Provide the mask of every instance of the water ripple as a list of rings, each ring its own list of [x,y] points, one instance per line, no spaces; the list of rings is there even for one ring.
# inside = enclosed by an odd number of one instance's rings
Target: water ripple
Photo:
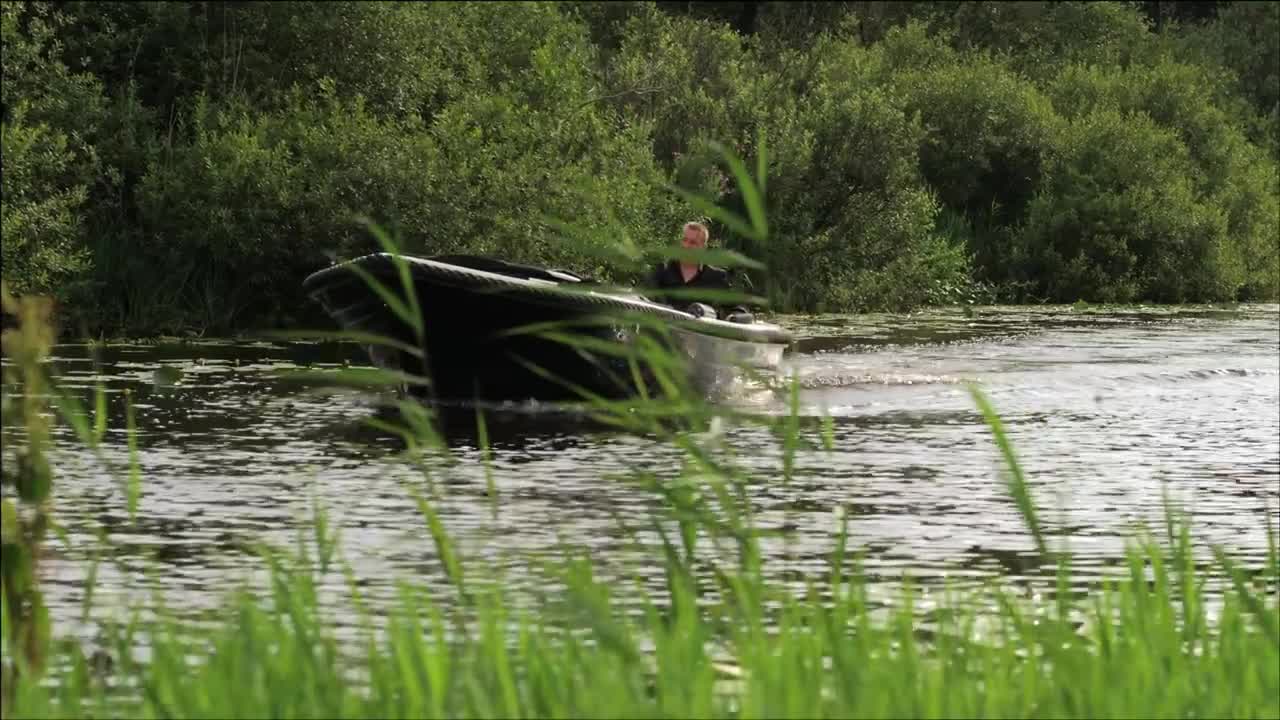
[[[759,476],[750,491],[762,526],[786,531],[762,546],[771,568],[820,573],[838,535],[837,513],[848,514],[851,545],[864,553],[872,578],[895,579],[907,573],[925,584],[1041,574],[1023,522],[1002,487],[1001,461],[963,383],[981,383],[1000,412],[1034,488],[1052,544],[1069,543],[1081,581],[1113,572],[1135,527],[1159,527],[1166,494],[1189,509],[1197,536],[1258,561],[1266,551],[1265,521],[1280,522],[1280,307],[1137,309],[1091,312],[1060,308],[945,311],[907,316],[785,318],[802,336],[786,370],[800,381],[802,414],[833,416],[834,450],[801,449],[789,483],[780,476],[784,447],[760,427],[723,427],[717,437]],[[57,454],[59,512],[77,545],[53,557],[54,612],[75,615],[84,544],[105,524],[131,571],[102,570],[101,597],[120,597],[140,588],[144,558],[164,569],[155,581],[192,608],[212,608],[230,583],[246,575],[244,545],[256,539],[291,545],[315,498],[331,508],[357,576],[373,598],[390,596],[396,575],[440,573],[429,534],[405,488],[434,485],[443,493],[438,511],[468,557],[491,559],[515,580],[536,583],[534,559],[558,556],[565,541],[587,546],[610,573],[635,564],[661,581],[649,558],[632,553],[630,530],[656,541],[643,526],[656,501],[625,479],[637,470],[671,478],[683,467],[678,451],[647,438],[604,432],[581,416],[548,414],[538,407],[508,408],[491,419],[493,499],[473,432],[449,436],[459,463],[434,465],[428,477],[398,459],[399,443],[364,424],[380,406],[378,398],[282,381],[274,371],[297,367],[337,367],[360,357],[350,348],[318,345],[209,343],[196,345],[105,348],[95,365],[84,346],[59,347],[55,363],[65,382],[88,398],[98,382],[107,389],[112,423],[101,461],[70,446]],[[135,398],[144,492],[139,520],[130,522],[116,472],[126,467],[123,391],[128,388]],[[805,425],[804,438],[821,448],[818,428]],[[781,400],[760,410],[778,415],[787,408]]]

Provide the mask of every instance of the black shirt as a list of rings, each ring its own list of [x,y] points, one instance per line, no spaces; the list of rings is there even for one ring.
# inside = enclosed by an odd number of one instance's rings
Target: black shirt
[[[686,282],[683,277],[679,261],[673,260],[665,264],[655,267],[649,278],[647,287],[662,290],[672,289],[707,290],[724,292],[733,290],[730,273],[723,269],[708,265],[701,265],[693,278]],[[682,308],[693,302],[705,302],[716,307],[717,312],[721,318],[733,312],[747,312],[746,308],[740,305],[729,307],[724,306],[714,297],[704,301],[692,296],[682,296],[669,298],[658,298],[657,301],[675,307]]]

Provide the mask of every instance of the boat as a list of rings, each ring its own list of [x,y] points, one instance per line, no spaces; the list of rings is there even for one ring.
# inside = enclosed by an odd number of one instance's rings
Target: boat
[[[581,401],[593,397],[617,400],[655,391],[652,368],[628,360],[627,352],[643,337],[655,338],[679,360],[680,376],[693,391],[714,394],[747,373],[776,370],[793,338],[784,328],[749,317],[747,322],[722,320],[708,305],[692,306],[693,312],[656,302],[635,292],[614,290],[567,271],[519,264],[477,255],[411,256],[373,253],[319,270],[304,279],[303,288],[343,330],[391,338],[396,346],[373,343],[364,345],[372,365],[411,378],[400,386],[400,392],[436,401]],[[421,315],[423,334],[419,335],[369,283],[370,278],[399,296],[404,295],[398,260],[407,268]]]

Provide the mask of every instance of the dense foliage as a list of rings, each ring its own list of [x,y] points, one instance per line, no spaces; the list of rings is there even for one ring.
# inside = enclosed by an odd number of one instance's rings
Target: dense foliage
[[[859,310],[958,301],[1224,301],[1277,298],[1280,282],[1280,4],[1256,2],[1168,3],[1073,2],[613,3],[154,3],[6,2],[3,6],[3,273],[14,291],[53,294],[71,331],[99,333],[222,332],[299,323],[316,310],[299,292],[300,278],[329,262],[375,248],[356,215],[393,228],[413,253],[474,252],[563,267],[606,280],[631,283],[642,277],[635,262],[674,242],[681,223],[699,213],[670,188],[695,190],[733,208],[742,202],[711,142],[722,142],[752,162],[762,139],[768,148],[771,240],[766,248],[713,223],[714,241],[765,262],[751,284],[781,310]]]

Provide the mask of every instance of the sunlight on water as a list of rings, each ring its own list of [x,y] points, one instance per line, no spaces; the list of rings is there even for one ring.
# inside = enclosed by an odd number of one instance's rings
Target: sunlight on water
[[[865,552],[872,577],[963,583],[1036,574],[1025,529],[1000,482],[998,456],[963,383],[976,380],[986,387],[1032,480],[1055,544],[1069,542],[1081,581],[1109,571],[1137,523],[1158,523],[1164,490],[1191,510],[1196,537],[1259,559],[1266,550],[1263,516],[1280,506],[1280,307],[1253,306],[1231,310],[1212,308],[1077,310],[1066,308],[998,308],[885,316],[783,318],[799,338],[784,371],[799,380],[802,414],[834,417],[835,452],[802,452],[794,482],[754,485],[755,501],[765,526],[791,529],[790,539],[764,545],[776,570],[819,571],[835,541],[837,509],[850,512],[853,545]],[[424,523],[399,482],[422,483],[419,474],[394,460],[397,442],[361,424],[376,409],[376,399],[348,391],[301,387],[272,378],[271,371],[287,367],[335,368],[362,357],[348,348],[303,344],[205,343],[104,348],[96,369],[85,345],[60,346],[55,360],[65,380],[88,391],[101,379],[111,395],[114,414],[105,460],[121,468],[126,459],[122,391],[134,392],[145,482],[140,521],[130,527],[119,488],[96,458],[74,449],[58,453],[58,512],[79,544],[104,522],[130,573],[103,568],[98,596],[109,601],[148,586],[145,558],[153,558],[168,601],[193,609],[213,607],[246,570],[242,543],[255,538],[290,544],[315,495],[333,509],[349,560],[375,597],[399,574],[440,572]],[[631,555],[611,513],[640,522],[651,499],[615,479],[635,467],[675,475],[678,453],[644,438],[600,432],[582,417],[527,407],[494,415],[489,423],[500,512],[494,520],[473,432],[450,435],[460,463],[438,471],[446,494],[440,513],[468,556],[493,560],[514,581],[532,581],[531,557],[556,553],[561,540],[588,546],[602,563],[619,571]],[[50,568],[53,611],[72,616],[82,595],[82,555],[56,549]],[[712,429],[751,466],[776,474],[782,449],[761,431],[722,426]],[[786,412],[776,397],[761,411]]]

